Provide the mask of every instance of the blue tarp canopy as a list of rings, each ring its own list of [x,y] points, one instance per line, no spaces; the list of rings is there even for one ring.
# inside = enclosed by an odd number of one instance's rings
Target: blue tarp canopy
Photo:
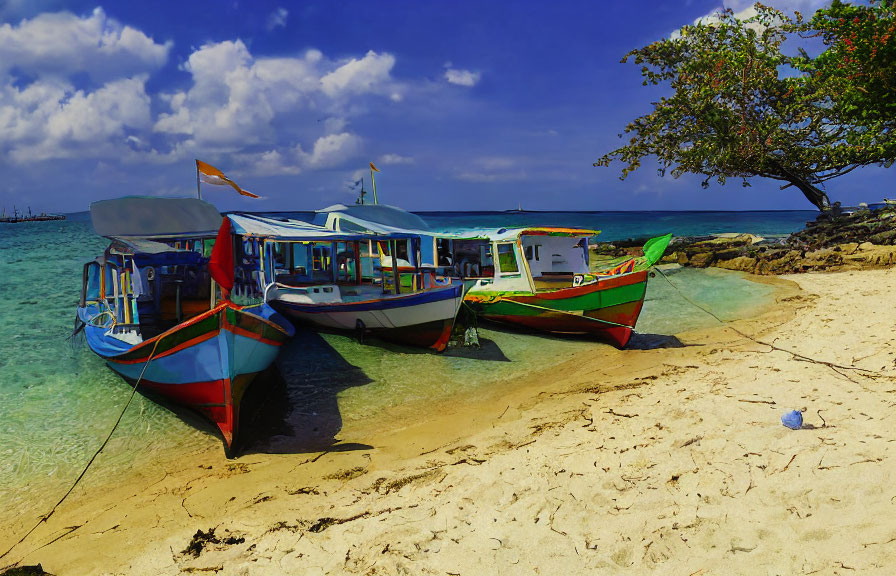
[[[110,255],[131,255],[138,266],[157,265],[199,265],[203,259],[203,255],[196,251],[176,248],[163,243],[149,240],[129,238],[112,238],[112,242],[106,253]],[[105,258],[100,263],[105,263]]]

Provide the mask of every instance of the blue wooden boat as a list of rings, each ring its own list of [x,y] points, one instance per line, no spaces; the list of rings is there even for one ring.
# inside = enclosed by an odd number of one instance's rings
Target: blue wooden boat
[[[113,241],[102,256],[84,266],[81,298],[77,313],[90,348],[130,383],[200,412],[218,426],[229,454],[239,429],[240,402],[253,378],[271,365],[284,342],[295,333],[290,323],[267,304],[244,306],[233,303],[217,285],[209,269],[210,251],[217,238],[222,217],[213,206],[196,199],[131,198],[97,202],[90,206],[95,230]],[[229,229],[220,246],[230,246]]]

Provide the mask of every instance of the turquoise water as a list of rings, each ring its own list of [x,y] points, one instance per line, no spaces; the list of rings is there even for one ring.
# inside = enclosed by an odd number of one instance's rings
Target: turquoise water
[[[762,236],[784,236],[804,227],[806,222],[815,220],[818,211],[755,211],[745,212],[699,211],[663,212],[646,211],[632,212],[422,212],[417,213],[435,230],[446,230],[461,228],[488,228],[534,226],[565,226],[601,230],[599,241],[611,241],[660,235],[672,232],[675,236],[697,236],[722,233],[747,232]]]
[[[94,235],[86,214],[78,214],[65,221],[0,225],[0,438],[0,499],[3,517],[44,512],[64,493],[106,435],[129,397],[130,388],[88,349],[80,337],[70,339],[84,262],[102,253],[107,241]],[[363,345],[346,336],[305,333],[290,344],[282,378],[269,377],[250,391],[258,408],[243,420],[249,451],[305,451],[352,439],[339,436],[342,426],[402,408],[411,413],[431,401],[509,381],[521,374],[588,349],[599,351],[602,345],[576,338],[557,338],[482,327],[480,350],[461,349],[438,355],[372,342]],[[113,480],[133,465],[220,446],[221,440],[201,418],[171,410],[137,394],[109,446],[94,465],[91,476]],[[692,298],[703,301],[725,320],[753,312],[741,303],[759,306],[771,302],[771,289],[734,273],[684,269],[670,277]],[[669,335],[691,328],[712,325],[718,321],[695,311],[659,276],[649,281],[647,301],[637,331],[632,346],[651,347],[655,336]],[[801,213],[750,229],[720,230],[711,218],[706,230],[696,227],[694,213],[685,213],[678,222],[674,214],[654,213],[654,220],[605,213],[598,228],[613,229],[623,236],[636,236],[680,228],[694,235],[717,230],[785,234],[807,220]],[[580,222],[565,212],[563,225],[592,226],[594,215],[583,215]],[[474,216],[442,216],[433,219],[455,218],[457,223],[470,222]]]

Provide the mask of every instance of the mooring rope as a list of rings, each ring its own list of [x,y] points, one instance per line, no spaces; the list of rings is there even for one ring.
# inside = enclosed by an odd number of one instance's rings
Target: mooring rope
[[[28,538],[38,527],[49,519],[72,492],[86,474],[88,470],[95,460],[107,445],[123,418],[137,391],[139,385],[144,376],[147,369],[155,354],[159,344],[166,334],[162,334],[156,341],[149,356],[146,361],[127,401],[117,419],[103,442],[86,464],[77,478],[68,490],[49,512],[41,517],[36,524],[5,552],[0,555],[0,559],[5,557]],[[16,565],[17,563],[2,568],[5,570]]]
[[[809,357],[794,351],[782,348],[773,344],[759,340],[743,332],[720,318],[710,310],[691,299],[674,283],[669,278],[660,268],[656,267],[653,269],[660,273],[664,278],[682,298],[692,305],[701,310],[715,319],[721,324],[744,338],[761,345],[766,346],[776,351],[780,351],[788,354],[800,360],[827,366],[842,376],[857,384],[855,381],[841,373],[836,369],[849,370],[863,373],[867,376],[894,379],[894,377],[879,373],[874,371],[852,366],[845,366],[830,362]]]

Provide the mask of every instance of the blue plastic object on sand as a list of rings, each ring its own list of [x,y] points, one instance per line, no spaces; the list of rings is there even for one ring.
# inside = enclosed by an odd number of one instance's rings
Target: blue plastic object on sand
[[[802,413],[797,410],[793,410],[793,411],[786,413],[781,416],[781,420],[784,426],[796,430],[802,427],[803,420]]]

